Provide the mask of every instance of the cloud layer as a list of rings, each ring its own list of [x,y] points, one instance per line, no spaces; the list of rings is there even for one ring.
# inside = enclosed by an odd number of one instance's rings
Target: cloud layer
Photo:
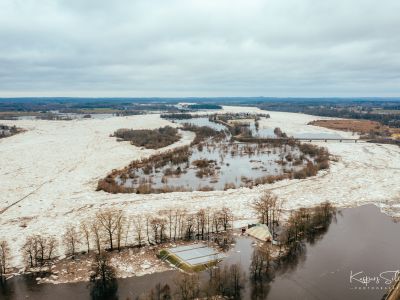
[[[121,0],[117,1],[95,0],[0,0],[0,96],[255,96],[398,96],[400,92],[400,21],[400,0],[373,1],[369,0],[228,0]]]

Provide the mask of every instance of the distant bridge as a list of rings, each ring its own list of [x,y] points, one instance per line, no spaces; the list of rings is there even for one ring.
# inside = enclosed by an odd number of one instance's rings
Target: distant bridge
[[[301,141],[306,141],[310,142],[315,141],[322,141],[326,142],[330,141],[343,142],[352,142],[356,143],[361,140],[357,139],[351,138],[294,138],[294,140]]]
[[[288,141],[319,142],[331,142],[329,141],[338,142],[352,142],[356,143],[360,141],[362,142],[366,142],[366,140],[362,140],[354,138],[267,138],[247,137],[238,137],[234,139],[240,142],[254,142],[265,143],[269,143],[277,141]]]

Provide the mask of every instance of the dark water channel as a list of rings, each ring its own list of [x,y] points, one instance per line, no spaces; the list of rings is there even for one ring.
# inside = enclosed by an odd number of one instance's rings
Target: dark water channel
[[[264,283],[256,288],[252,281],[247,278],[241,299],[381,299],[389,285],[382,278],[390,279],[394,274],[387,271],[395,271],[400,269],[400,224],[395,222],[389,217],[383,214],[374,206],[369,205],[357,208],[345,209],[337,214],[336,221],[331,224],[327,232],[312,244],[307,243],[304,251],[294,260],[284,265],[275,275],[272,281]],[[8,280],[5,286],[0,288],[0,299],[39,299],[43,300],[52,299],[62,300],[73,299],[90,299],[89,290],[86,283],[52,285],[48,284],[37,285],[34,278],[26,276],[20,276]],[[134,278],[118,279],[118,293],[119,299],[132,299],[154,288],[157,283],[163,284],[168,283],[174,291],[174,279],[178,273],[176,270]],[[228,253],[228,257],[221,264],[234,264],[239,263],[247,274],[251,260],[254,240],[247,237],[238,237],[235,245]],[[365,284],[358,282],[362,276],[381,278],[378,284],[375,280]],[[200,276],[203,280],[207,280],[207,273],[203,272]],[[351,272],[355,274],[362,271],[350,281]]]

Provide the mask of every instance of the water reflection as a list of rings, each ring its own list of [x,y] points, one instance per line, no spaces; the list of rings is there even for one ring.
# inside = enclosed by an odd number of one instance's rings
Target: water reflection
[[[93,300],[105,300],[109,299],[111,300],[118,299],[117,294],[118,286],[115,269],[111,266],[110,261],[109,255],[105,253],[96,256],[95,260],[92,266],[92,273],[90,276],[90,295]]]

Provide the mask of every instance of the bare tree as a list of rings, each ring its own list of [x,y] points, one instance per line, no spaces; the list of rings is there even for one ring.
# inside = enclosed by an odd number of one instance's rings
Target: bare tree
[[[204,239],[205,226],[206,222],[206,214],[204,209],[200,209],[196,214],[196,218],[197,234],[198,238],[200,238],[200,235],[202,240]]]
[[[171,209],[169,209],[167,213],[168,220],[169,236],[169,241],[173,240],[172,239],[172,234],[173,218],[173,210]]]
[[[167,222],[167,220],[163,218],[160,218],[160,235],[159,233],[160,239],[160,243],[164,242],[165,238],[165,234]]]
[[[192,237],[194,230],[195,221],[195,217],[191,214],[189,214],[186,216],[186,220],[185,225],[186,231],[185,238],[188,240],[190,240]]]
[[[150,237],[150,233],[149,226],[150,228],[151,217],[150,215],[146,215],[145,219],[146,227],[146,231],[147,241],[149,245],[151,244]]]
[[[90,227],[91,233],[92,233],[92,237],[95,243],[97,251],[100,256],[101,252],[101,238],[100,223],[99,225],[96,218],[92,223]]]
[[[179,220],[180,210],[178,209],[176,209],[174,213],[174,226],[173,224],[174,230],[174,238],[173,236],[174,241],[175,241],[177,237],[177,233],[179,233]]]
[[[154,239],[155,243],[158,243],[158,241],[162,242],[162,229],[164,222],[165,221],[161,218],[155,217],[151,219],[150,223],[153,230]]]
[[[35,239],[38,247],[38,253],[37,258],[36,258],[41,266],[43,266],[45,262],[45,257],[47,249],[47,240],[45,237],[38,235],[34,237],[36,238]]]
[[[54,251],[55,253],[58,244],[56,238],[52,237],[49,237],[47,241],[47,260],[50,261],[53,259]]]
[[[125,218],[121,213],[121,215],[117,217],[116,228],[116,236],[117,248],[119,252],[121,249],[121,242],[123,238],[124,228],[125,222]]]
[[[251,206],[258,216],[259,221],[263,224],[265,224],[270,227],[272,222],[272,215],[274,210],[275,210],[277,202],[277,197],[269,191],[265,191],[262,196],[258,199],[256,199],[252,202]]]
[[[212,232],[216,232],[217,234],[219,232],[221,223],[220,222],[221,220],[219,216],[219,212],[215,211],[213,211],[212,216],[212,223],[214,230],[213,228]]]
[[[283,210],[284,201],[278,198],[274,209],[272,220],[272,225],[271,232],[274,239],[275,234],[275,230],[276,226],[280,226],[280,222]]]
[[[22,250],[22,251],[27,263],[27,268],[32,268],[37,266],[37,258],[38,248],[36,238],[32,236],[31,236],[26,239],[25,245],[24,243]]]
[[[87,249],[87,253],[91,252],[90,251],[90,227],[85,222],[81,222],[80,226],[80,230],[81,234],[84,238],[86,243]]]
[[[220,217],[221,223],[224,229],[224,231],[227,231],[228,227],[232,226],[231,225],[230,222],[233,222],[233,215],[230,209],[226,207],[223,207],[220,211],[219,213]]]
[[[161,211],[160,214],[162,215],[166,215],[167,219],[167,223],[166,225],[168,228],[168,235],[170,242],[172,239],[172,233],[173,221],[174,213],[173,215],[173,211],[170,207],[170,209]]]
[[[178,223],[178,236],[179,238],[183,238],[185,235],[185,231],[186,229],[185,224],[186,226],[187,211],[185,210],[179,210]]]
[[[142,215],[136,215],[138,216],[134,217],[133,224],[135,229],[136,235],[136,240],[138,244],[139,248],[140,247],[142,246],[143,234],[143,220],[141,216]]]
[[[123,215],[121,211],[110,210],[106,210],[106,211],[98,213],[97,218],[99,222],[102,226],[106,233],[108,237],[111,252],[113,249],[114,251],[113,240],[115,231],[118,229],[118,225],[120,222]]]
[[[66,253],[67,255],[71,255],[74,260],[75,257],[77,245],[79,244],[79,236],[77,231],[75,227],[71,226],[69,226],[66,231],[63,237],[64,239],[65,244],[66,248]]]
[[[0,280],[4,274],[6,274],[7,267],[8,263],[8,259],[10,251],[8,244],[6,241],[2,240],[1,242],[0,240]]]
[[[206,216],[207,232],[207,238],[209,241],[210,237],[210,228],[212,231],[211,225],[212,227],[212,222],[211,211],[212,210],[208,209],[206,211]]]

